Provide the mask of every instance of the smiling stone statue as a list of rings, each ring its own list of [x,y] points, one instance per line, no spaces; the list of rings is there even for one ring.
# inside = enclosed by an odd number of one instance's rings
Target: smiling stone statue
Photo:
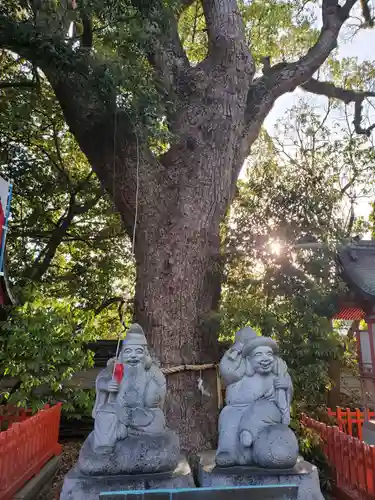
[[[220,372],[226,385],[226,405],[221,413],[219,421],[219,443],[216,459],[217,466],[250,465],[272,468],[289,468],[295,465],[298,455],[298,444],[293,432],[289,429],[290,417],[290,406],[292,398],[292,383],[285,362],[277,356],[278,347],[275,341],[268,337],[259,336],[248,326],[237,334],[235,343],[225,354],[220,364]]]
[[[117,441],[125,439],[129,436],[139,436],[143,434],[159,434],[164,433],[166,429],[163,408],[166,391],[166,381],[162,372],[152,361],[148,351],[146,338],[141,327],[136,324],[131,326],[123,343],[120,354],[120,358],[122,377],[118,383],[112,376],[111,369],[103,370],[99,375],[96,382],[97,395],[93,413],[95,419],[93,451],[104,453],[112,449]]]
[[[136,324],[130,326],[120,350],[119,360],[110,359],[106,368],[99,373],[96,380],[96,399],[93,411],[94,429],[82,446],[77,466],[80,472],[87,475],[102,475],[162,472],[175,470],[180,457],[180,447],[178,435],[167,427],[163,410],[166,393],[166,380],[164,374],[150,356],[145,335],[140,325]]]
[[[119,359],[112,358],[98,375],[96,381],[96,399],[93,411],[94,428],[82,446],[77,463],[68,473],[65,478],[60,500],[97,500],[101,492],[153,488],[186,488],[195,484],[186,457],[181,456],[179,439],[176,433],[167,427],[163,410],[166,393],[166,380],[156,361],[151,358],[145,335],[140,325],[134,323],[129,329],[121,347]]]

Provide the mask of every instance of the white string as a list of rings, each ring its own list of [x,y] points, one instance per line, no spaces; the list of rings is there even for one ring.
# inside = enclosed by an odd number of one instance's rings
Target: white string
[[[133,255],[135,251],[135,249],[136,229],[137,225],[138,214],[138,210],[139,188],[139,166],[140,162],[139,153],[139,144],[138,135],[134,129],[134,131],[136,139],[136,150],[137,154],[136,171],[136,188],[135,209],[135,213],[133,229],[132,249]]]
[[[133,228],[132,243],[132,253],[135,254],[135,248],[136,232],[138,215],[139,193],[139,169],[140,165],[139,142],[139,138],[133,123],[135,138],[136,136],[136,186],[135,207],[135,211]],[[117,125],[117,106],[116,104],[115,113],[114,131],[113,150],[113,196],[115,196],[116,176],[116,147]],[[115,359],[118,360],[121,338],[121,330],[118,336],[118,340],[116,350],[116,355]],[[113,379],[115,373],[116,363],[114,363],[112,377]]]

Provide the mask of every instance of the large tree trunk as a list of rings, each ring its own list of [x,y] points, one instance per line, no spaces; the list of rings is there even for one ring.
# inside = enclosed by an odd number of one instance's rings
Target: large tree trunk
[[[151,346],[156,352],[163,367],[187,364],[197,365],[219,361],[218,330],[219,325],[217,312],[220,295],[221,266],[219,229],[235,191],[237,176],[248,151],[248,141],[244,139],[246,126],[245,113],[248,90],[252,76],[250,56],[240,40],[239,57],[226,68],[226,58],[230,53],[223,47],[223,64],[217,65],[214,60],[212,73],[205,75],[200,68],[193,75],[193,81],[200,83],[193,88],[185,88],[184,104],[173,118],[172,126],[177,140],[166,153],[159,158],[157,175],[139,187],[140,205],[137,218],[135,255],[137,268],[137,278],[135,304],[135,318],[146,330]],[[201,372],[205,387],[211,393],[210,397],[201,394],[196,386],[200,372],[184,372],[168,376],[167,419],[170,426],[179,432],[183,449],[192,450],[212,448],[216,445],[218,409],[216,369]],[[148,172],[142,164],[139,171]]]
[[[200,223],[206,218],[202,210],[203,200],[194,200],[194,210],[199,217],[188,217],[180,213],[180,207],[175,207],[174,213],[161,225],[155,225],[155,220],[151,217],[147,222],[146,227],[140,226],[137,233],[136,257],[137,269],[137,279],[135,305],[135,318],[146,330],[150,344],[157,354],[163,367],[168,367],[187,364],[193,365],[217,362],[219,358],[217,335],[218,325],[217,310],[220,293],[220,257],[219,220],[214,220],[206,225]],[[184,372],[167,376],[168,390],[166,409],[168,424],[179,433],[183,449],[195,450],[214,447],[217,433],[217,418],[218,412],[215,368],[201,372],[205,388],[211,393],[210,397],[203,395],[198,391],[197,382],[200,372]]]
[[[218,361],[217,332],[214,313],[217,309],[220,289],[219,246],[219,237],[217,228],[205,231],[181,226],[173,231],[168,231],[157,239],[149,239],[137,245],[136,257],[137,261],[137,280],[135,318],[147,331],[150,344],[157,354],[163,367],[167,367],[185,364],[200,364]],[[185,372],[168,376],[167,416],[169,425],[179,432],[183,448],[200,449],[214,444],[216,432],[217,403],[216,394],[216,375],[214,369],[202,372],[206,388],[211,392],[212,397],[202,396],[197,387],[198,372]],[[145,230],[142,235],[145,239],[151,234]]]

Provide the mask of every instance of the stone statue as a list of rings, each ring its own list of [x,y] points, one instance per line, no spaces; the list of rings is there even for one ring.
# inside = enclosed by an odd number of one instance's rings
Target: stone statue
[[[105,453],[112,449],[118,440],[123,440],[130,436],[139,436],[143,434],[162,434],[166,429],[163,407],[166,391],[166,380],[160,369],[153,363],[148,351],[146,338],[140,325],[132,325],[122,345],[120,356],[120,362],[122,366],[121,381],[116,381],[113,376],[113,362],[108,364],[107,368],[98,375],[96,382],[96,400],[92,415],[95,420],[93,450],[98,453]]]
[[[163,408],[166,392],[166,379],[155,361],[150,356],[145,335],[141,327],[135,324],[130,327],[122,344],[118,360],[110,359],[106,368],[99,373],[96,380],[96,399],[93,411],[94,429],[81,447],[77,468],[82,475],[97,476],[166,472],[175,470],[180,460],[180,445],[178,435],[166,426]]]
[[[249,465],[272,468],[289,468],[294,466],[298,457],[298,444],[293,432],[289,429],[290,417],[290,406],[292,399],[292,383],[285,362],[277,356],[278,347],[275,341],[268,337],[259,336],[248,326],[237,333],[234,345],[225,353],[220,364],[220,372],[226,386],[226,405],[221,412],[219,420],[219,443],[215,461],[218,466]]]
[[[77,464],[71,469],[65,477],[60,500],[97,500],[101,493],[111,491],[180,488],[188,488],[195,485],[187,459],[180,454],[180,443],[177,434],[166,426],[163,408],[166,392],[166,380],[156,360],[151,357],[144,332],[139,325],[134,324],[129,329],[121,347],[119,358],[109,360],[105,369],[100,372],[96,380],[96,399],[93,411],[94,428],[82,446]]]

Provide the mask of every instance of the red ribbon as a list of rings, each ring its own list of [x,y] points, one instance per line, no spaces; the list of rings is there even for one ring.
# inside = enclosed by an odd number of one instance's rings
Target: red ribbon
[[[117,383],[120,383],[123,377],[124,373],[124,368],[122,364],[120,363],[116,363],[114,373],[114,378]]]

